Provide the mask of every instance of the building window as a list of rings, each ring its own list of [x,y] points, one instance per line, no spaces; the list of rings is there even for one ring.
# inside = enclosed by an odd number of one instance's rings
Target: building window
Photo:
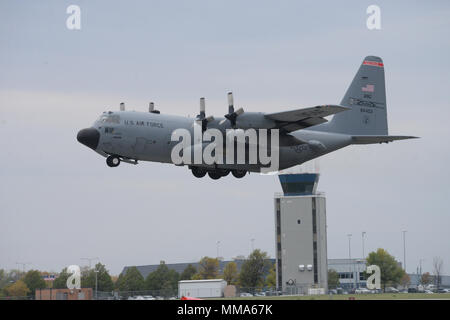
[[[339,273],[339,279],[353,279],[353,273],[351,272],[341,272],[343,273]]]
[[[316,214],[316,201],[314,197],[312,200],[312,208],[313,232],[313,258],[314,278],[314,283],[318,284],[318,262],[317,235]]]

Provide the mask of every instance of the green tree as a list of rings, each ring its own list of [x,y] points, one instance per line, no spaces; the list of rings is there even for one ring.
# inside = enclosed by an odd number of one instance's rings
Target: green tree
[[[239,275],[237,270],[237,266],[235,262],[229,262],[225,267],[223,273],[223,279],[227,281],[228,285],[235,285],[237,284],[239,279]]]
[[[339,276],[338,272],[337,272],[333,269],[329,269],[328,272],[328,286],[330,289],[334,289],[338,287],[340,282],[339,281]]]
[[[53,281],[53,288],[58,289],[62,289],[67,288],[67,280],[70,275],[67,271],[67,268],[64,268],[60,273],[57,278]]]
[[[384,291],[387,285],[395,285],[399,284],[405,272],[400,266],[393,256],[390,255],[385,249],[379,248],[376,252],[372,252],[368,254],[367,261],[367,265],[376,265],[380,268],[381,274],[381,283]]]
[[[41,289],[46,288],[46,283],[45,281],[38,270],[32,270],[28,271],[23,279],[23,281],[26,285],[30,291],[30,293],[33,297],[35,294],[35,290],[37,289]]]
[[[114,286],[113,282],[109,273],[105,266],[101,263],[97,263],[94,269],[89,270],[82,276],[81,281],[81,286],[85,288],[93,288],[95,291],[96,283],[96,272],[97,274],[97,291],[109,292],[113,290]]]
[[[192,278],[197,272],[196,268],[190,264],[184,269],[180,277],[180,280],[191,280]]]
[[[161,295],[166,297],[171,295],[175,295],[178,286],[178,282],[180,277],[178,273],[173,270],[169,270],[166,264],[162,262],[155,271],[149,274],[145,280],[145,286],[146,290],[153,290],[155,295]]]
[[[219,265],[219,260],[216,258],[212,258],[205,256],[199,262],[199,266],[198,273],[192,277],[195,279],[214,279],[218,278],[219,274],[218,275]]]
[[[276,288],[276,268],[275,264],[273,264],[269,271],[269,273],[266,279],[266,286],[270,288]]]
[[[30,291],[30,290],[27,286],[24,281],[20,280],[19,280],[12,284],[11,284],[5,288],[5,290],[8,296],[19,297],[25,297]]]
[[[268,272],[271,266],[268,260],[268,256],[266,252],[263,252],[256,248],[249,256],[248,258],[242,265],[239,279],[241,287],[248,288],[251,292],[256,288],[261,288],[264,284],[264,277]]]
[[[129,268],[128,268],[125,273],[120,274],[116,284],[117,288],[121,291],[127,292],[130,291],[140,291],[144,290],[145,286],[145,282],[143,277],[136,267],[134,266]]]
[[[18,280],[18,274],[21,273],[17,270],[10,270],[9,272],[3,269],[1,269],[0,272],[0,290],[3,289],[8,286],[15,281]]]

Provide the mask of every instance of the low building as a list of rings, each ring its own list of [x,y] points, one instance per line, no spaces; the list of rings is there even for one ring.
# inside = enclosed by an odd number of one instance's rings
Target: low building
[[[328,259],[328,270],[333,270],[337,272],[339,276],[340,287],[344,289],[360,288],[361,287],[366,288],[366,280],[364,272],[366,271],[366,261],[363,259]]]
[[[199,262],[188,262],[186,263],[165,263],[169,270],[173,270],[180,274],[191,264],[197,271],[199,268]],[[219,260],[219,274],[222,274],[225,267],[228,263],[232,262],[236,263],[237,269],[239,273],[243,263],[245,262],[246,258],[241,256],[233,260]],[[156,264],[152,265],[147,265],[135,266],[138,270],[145,279],[149,274],[157,270],[160,264]],[[125,266],[120,274],[125,274],[126,272],[131,266]],[[267,259],[271,264],[275,264],[275,259]]]
[[[47,289],[36,289],[35,294],[35,300],[92,300],[93,296],[93,288],[69,289],[55,289],[49,288]]]
[[[224,290],[227,285],[226,281],[222,279],[210,279],[206,280],[183,280],[178,282],[178,298],[185,297],[206,298],[223,297],[224,295]]]

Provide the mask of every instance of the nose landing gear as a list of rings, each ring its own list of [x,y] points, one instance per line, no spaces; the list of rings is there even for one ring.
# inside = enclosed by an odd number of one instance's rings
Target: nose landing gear
[[[107,157],[106,162],[109,167],[115,167],[119,166],[120,162],[121,162],[120,158],[116,156],[111,155]]]

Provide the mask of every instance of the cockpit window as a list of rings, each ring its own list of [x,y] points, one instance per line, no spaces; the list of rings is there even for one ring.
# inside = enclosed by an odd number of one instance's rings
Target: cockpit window
[[[119,124],[120,122],[120,117],[119,115],[109,114],[102,114],[99,119],[98,121],[102,123],[112,123]]]

